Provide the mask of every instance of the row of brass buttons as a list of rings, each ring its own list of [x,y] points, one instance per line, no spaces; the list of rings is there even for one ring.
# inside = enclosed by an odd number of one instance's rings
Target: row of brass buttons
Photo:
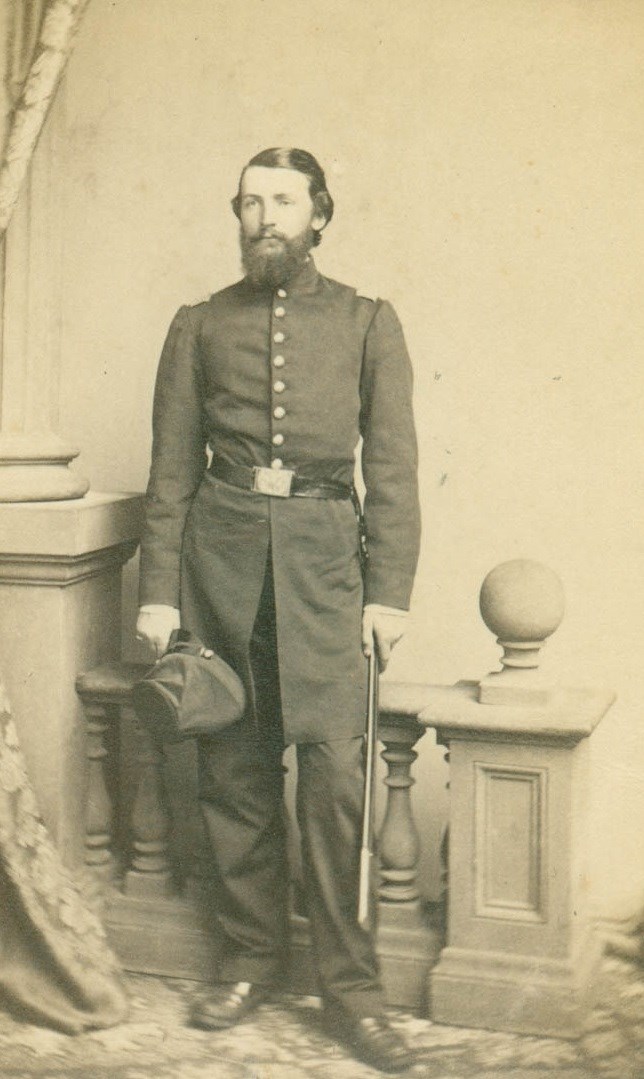
[[[286,388],[285,382],[281,379],[276,379],[273,384],[273,393],[282,394]],[[276,447],[282,446],[285,440],[283,432],[276,432],[272,437],[272,444]],[[282,406],[276,406],[273,411],[273,415],[276,420],[282,420],[286,415],[286,409]],[[285,366],[285,357],[279,354],[273,357],[273,366],[278,369]],[[279,305],[274,308],[273,314],[275,318],[283,318],[286,314],[285,306]],[[283,343],[286,335],[281,331],[277,331],[273,336],[273,341],[277,344]],[[272,469],[281,469],[283,465],[283,460],[277,457],[272,459],[271,464]],[[278,288],[277,293],[278,298],[285,299],[288,293],[282,288]]]

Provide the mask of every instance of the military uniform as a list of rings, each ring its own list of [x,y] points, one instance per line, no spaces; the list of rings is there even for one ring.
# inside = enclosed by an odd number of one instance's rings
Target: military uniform
[[[249,712],[237,729],[201,747],[200,796],[217,861],[223,978],[261,981],[276,976],[285,937],[281,753],[286,742],[298,744],[298,810],[308,876],[308,896],[324,992],[332,998],[370,993],[377,977],[370,943],[355,927],[354,897],[357,866],[365,699],[365,663],[360,644],[362,604],[370,601],[398,608],[408,607],[418,553],[419,531],[415,439],[411,403],[411,369],[400,325],[389,303],[363,298],[353,289],[321,276],[311,258],[282,289],[254,288],[245,279],[196,306],[179,309],[163,349],[155,391],[153,452],[141,565],[141,602],[181,606],[182,622],[235,668],[247,687]],[[325,490],[349,490],[360,436],[366,496],[364,508],[369,557],[363,582],[356,513],[349,497],[324,497]],[[263,493],[290,471],[319,494],[287,497]],[[206,468],[206,447],[213,456],[211,469]],[[259,475],[260,491],[249,489]]]

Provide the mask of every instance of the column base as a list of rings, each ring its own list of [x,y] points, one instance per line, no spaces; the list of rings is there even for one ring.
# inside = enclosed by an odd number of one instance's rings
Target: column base
[[[89,490],[89,483],[81,476],[75,473],[65,464],[55,463],[29,466],[9,465],[0,463],[0,502],[33,502],[79,499]]]
[[[573,1039],[580,1036],[591,1006],[591,990],[594,975],[601,960],[602,946],[598,934],[592,934],[576,963],[546,958],[449,947],[445,949],[430,976],[429,1000],[431,1019],[437,1023]]]
[[[12,503],[69,500],[82,497],[89,489],[89,482],[70,469],[68,464],[79,454],[77,449],[64,443],[58,436],[46,433],[42,435],[31,434],[0,435],[0,502]]]

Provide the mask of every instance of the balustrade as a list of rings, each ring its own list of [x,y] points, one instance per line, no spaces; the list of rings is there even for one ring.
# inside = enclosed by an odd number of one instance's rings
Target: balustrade
[[[184,976],[212,976],[204,958],[210,951],[198,911],[201,892],[198,853],[181,896],[173,879],[168,850],[169,820],[164,783],[164,758],[143,730],[136,730],[137,761],[130,817],[120,831],[130,838],[125,851],[115,850],[115,812],[107,776],[116,762],[110,761],[106,739],[119,726],[121,709],[131,709],[131,687],[147,668],[141,664],[108,664],[82,675],[76,682],[86,713],[89,766],[86,829],[86,863],[113,883],[117,866],[123,865],[115,892],[111,894],[108,922],[126,968]],[[411,805],[412,767],[418,755],[414,747],[425,731],[416,718],[426,701],[426,687],[383,684],[380,727],[381,755],[386,764],[384,817],[378,844],[381,865],[379,949],[390,1001],[414,1007],[425,997],[428,966],[438,958],[443,931],[431,924],[420,898],[417,881],[420,840]],[[293,984],[305,992],[314,990],[313,969],[306,954],[309,946],[305,920],[293,915],[294,946],[297,958]]]
[[[502,669],[479,681],[443,686],[381,682],[379,734],[385,766],[385,805],[379,840],[380,867],[378,948],[389,1002],[413,1006],[427,1003],[435,1021],[575,1037],[583,1023],[589,988],[601,949],[590,924],[584,828],[589,736],[614,699],[607,691],[554,689],[536,668],[542,642],[556,629],[563,614],[563,592],[553,572],[535,563],[515,561],[498,567],[485,580],[481,595],[481,613],[503,648]],[[118,950],[129,969],[194,977],[211,977],[208,940],[196,914],[197,891],[190,880],[182,898],[176,893],[168,853],[169,820],[163,785],[163,757],[140,731],[138,745],[138,779],[129,826],[131,850],[107,919]],[[113,811],[105,771],[109,756],[105,742],[122,708],[129,705],[133,682],[146,668],[119,664],[94,669],[77,680],[87,717],[89,772],[86,861],[109,880],[114,874]],[[446,871],[449,842],[449,912],[446,943],[441,923],[432,920],[418,888],[418,866],[422,843],[414,818],[411,796],[416,747],[430,726],[449,761],[450,814],[440,851]],[[293,943],[296,956],[291,985],[298,991],[314,992],[306,957],[306,922],[293,916]]]

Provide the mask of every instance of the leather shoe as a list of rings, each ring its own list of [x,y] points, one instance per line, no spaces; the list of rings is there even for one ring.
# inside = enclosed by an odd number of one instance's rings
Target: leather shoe
[[[345,1011],[341,1012],[329,1009],[327,1016],[327,1028],[334,1038],[343,1042],[356,1058],[376,1069],[386,1073],[405,1072],[420,1062],[418,1055],[404,1040],[392,1026],[386,1014],[382,1013],[366,1017],[354,1016]]]
[[[208,1030],[222,1030],[233,1026],[242,1020],[270,997],[271,991],[270,986],[245,982],[222,983],[214,987],[196,1002],[191,1011],[191,1025]]]

